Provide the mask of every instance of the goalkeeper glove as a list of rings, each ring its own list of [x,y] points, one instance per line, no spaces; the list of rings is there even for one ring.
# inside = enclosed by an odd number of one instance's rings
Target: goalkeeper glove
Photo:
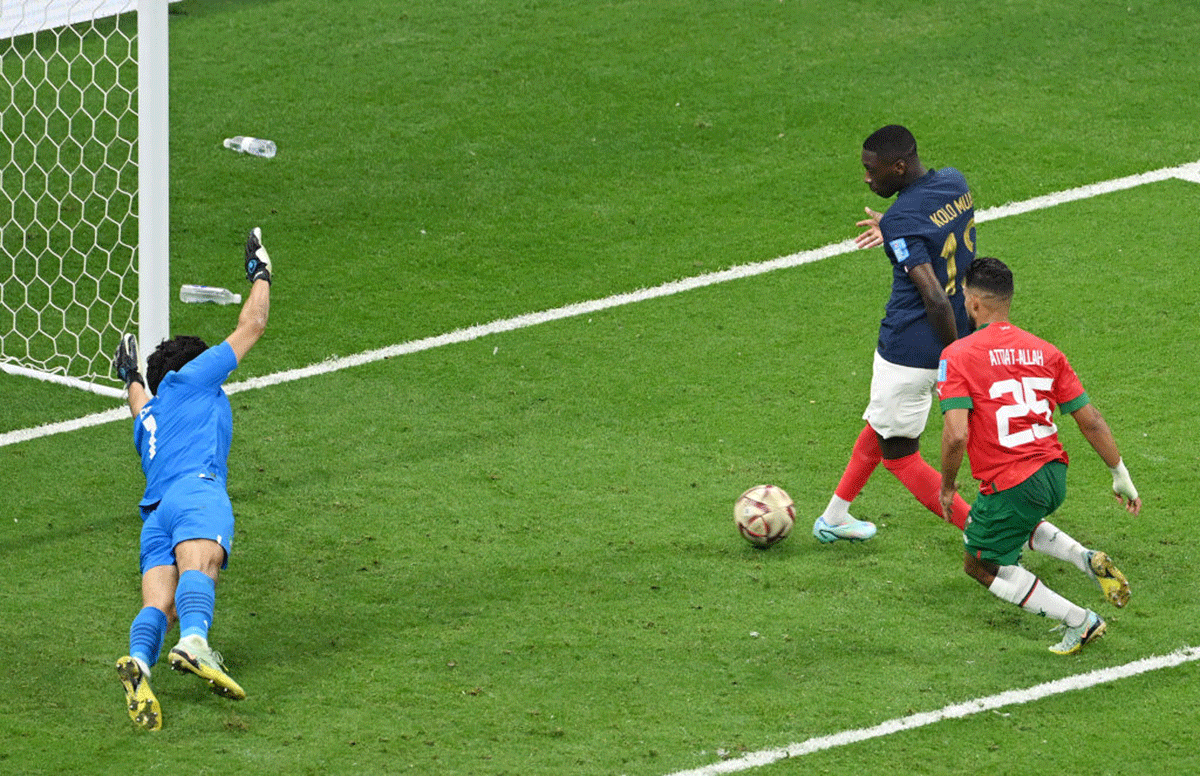
[[[1113,485],[1112,487],[1114,494],[1124,497],[1130,501],[1134,501],[1138,499],[1138,492],[1132,481],[1128,471],[1122,459],[1118,461],[1118,465],[1109,468],[1113,478]]]
[[[139,365],[138,352],[136,337],[132,334],[125,334],[119,344],[113,362],[115,370],[118,376],[125,384],[126,388],[135,382],[145,386],[145,381],[138,369]]]
[[[245,257],[245,264],[247,279],[252,283],[257,280],[262,279],[271,282],[271,265],[269,256],[261,241],[261,230],[258,226],[250,231],[246,242]]]

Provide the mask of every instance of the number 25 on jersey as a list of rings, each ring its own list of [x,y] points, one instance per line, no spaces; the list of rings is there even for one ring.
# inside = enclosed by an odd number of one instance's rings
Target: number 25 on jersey
[[[1008,448],[1014,448],[1057,433],[1057,427],[1052,420],[1052,411],[1048,399],[1038,397],[1038,391],[1049,392],[1053,385],[1053,379],[1048,377],[1025,377],[1019,380],[1009,379],[996,382],[990,387],[989,394],[993,400],[1007,395],[1012,397],[1014,403],[1001,406],[996,412],[996,422],[1000,445]],[[1017,432],[1011,432],[1011,421],[1031,414],[1045,420],[1045,424],[1034,422],[1029,427]]]

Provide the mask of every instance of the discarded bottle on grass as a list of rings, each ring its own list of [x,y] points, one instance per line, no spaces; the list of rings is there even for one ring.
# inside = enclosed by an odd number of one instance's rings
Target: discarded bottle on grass
[[[239,153],[246,153],[265,158],[272,158],[276,155],[277,149],[276,145],[273,141],[245,136],[236,136],[223,141],[224,146]]]
[[[186,284],[180,287],[180,301],[191,303],[212,302],[220,305],[241,303],[242,299],[241,295],[232,292],[225,288]]]

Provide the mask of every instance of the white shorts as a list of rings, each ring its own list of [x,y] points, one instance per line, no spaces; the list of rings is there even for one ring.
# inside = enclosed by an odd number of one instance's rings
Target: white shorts
[[[886,439],[895,437],[916,438],[922,434],[926,425],[938,374],[938,369],[925,369],[903,366],[887,361],[875,350],[869,404],[862,416],[880,436]]]

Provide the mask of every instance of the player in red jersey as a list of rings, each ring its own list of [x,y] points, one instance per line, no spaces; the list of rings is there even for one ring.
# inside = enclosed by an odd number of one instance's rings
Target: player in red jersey
[[[1142,505],[1107,423],[1091,402],[1065,356],[1055,346],[1015,326],[1008,320],[1013,290],[1012,273],[1004,263],[993,258],[975,259],[964,273],[965,305],[976,331],[944,348],[936,387],[944,414],[940,500],[948,515],[957,496],[956,479],[965,452],[969,454],[972,475],[980,481],[980,494],[972,505],[964,536],[964,570],[998,597],[1031,612],[1061,620],[1065,635],[1050,650],[1058,654],[1073,654],[1105,632],[1105,620],[1054,592],[1018,563],[1024,546],[1074,564],[1094,579],[1112,605],[1123,607],[1129,600],[1129,583],[1105,553],[1088,549],[1046,520],[1065,500],[1067,455],[1058,438],[1052,412],[1057,407],[1074,418],[1086,439],[1111,469],[1114,495],[1133,516],[1139,514]]]

